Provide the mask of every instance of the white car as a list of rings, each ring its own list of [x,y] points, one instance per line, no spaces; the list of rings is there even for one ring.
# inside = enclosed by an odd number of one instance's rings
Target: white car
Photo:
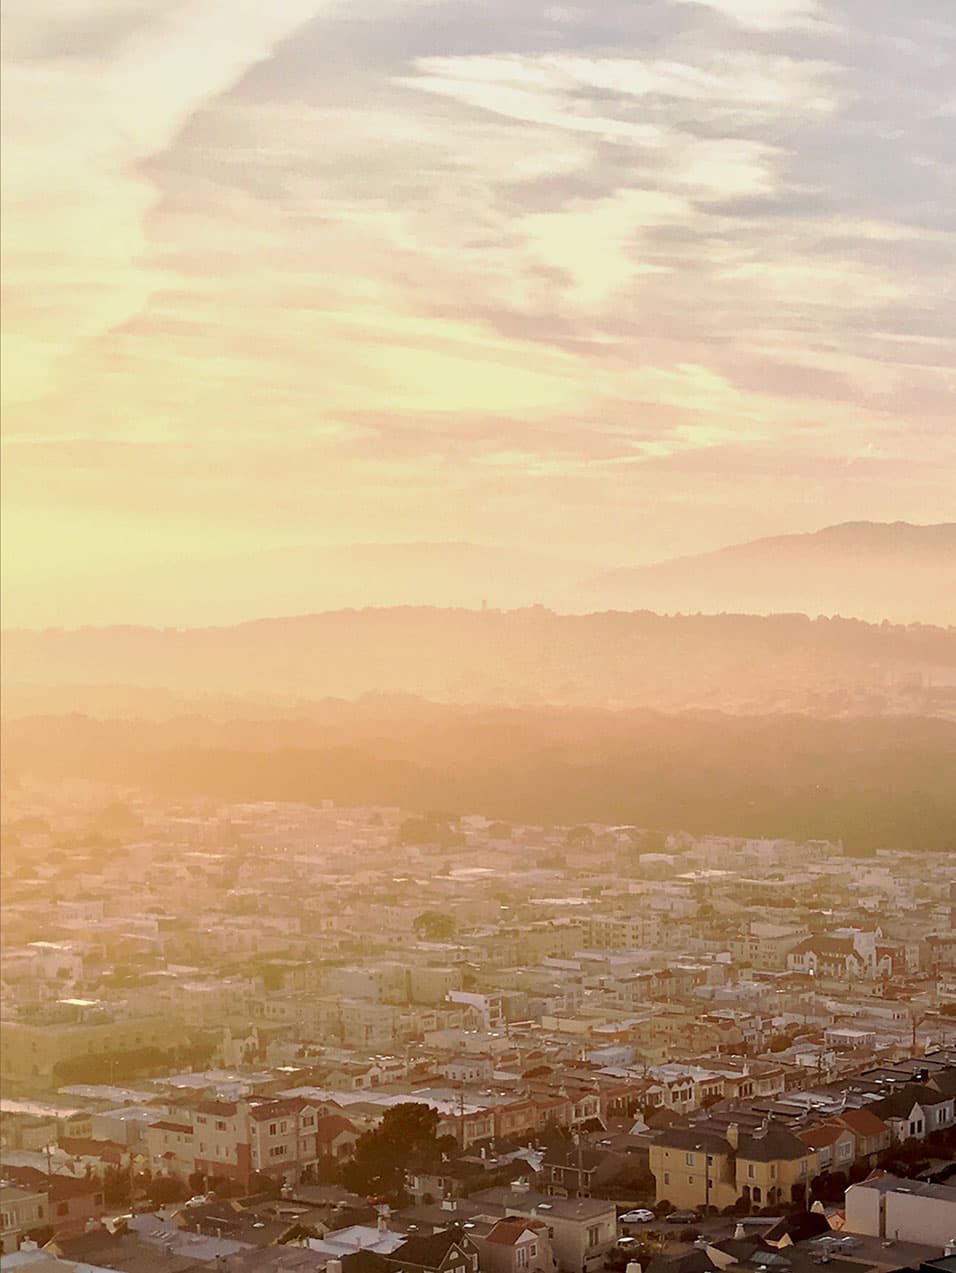
[[[653,1211],[645,1208],[639,1208],[626,1212],[619,1217],[619,1222],[623,1224],[636,1224],[649,1223],[655,1219],[655,1215]]]

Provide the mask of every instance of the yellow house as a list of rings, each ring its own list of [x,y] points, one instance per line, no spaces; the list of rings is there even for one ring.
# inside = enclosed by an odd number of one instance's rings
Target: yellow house
[[[818,1157],[816,1152],[780,1123],[770,1121],[754,1132],[744,1137],[732,1126],[727,1129],[731,1145],[735,1136],[738,1141],[736,1156],[736,1180],[739,1196],[756,1207],[805,1203],[808,1196],[809,1183],[818,1173]]]
[[[674,1127],[661,1133],[650,1148],[650,1169],[656,1180],[656,1201],[668,1200],[676,1207],[700,1210],[709,1207],[722,1209],[742,1199],[756,1207],[805,1201],[809,1184],[818,1171],[817,1154],[780,1123],[769,1121],[753,1131],[742,1132],[738,1124],[723,1125],[707,1121],[687,1127]]]

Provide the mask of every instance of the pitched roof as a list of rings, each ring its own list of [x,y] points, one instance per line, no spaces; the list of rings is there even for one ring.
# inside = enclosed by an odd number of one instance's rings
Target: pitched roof
[[[767,1162],[783,1160],[796,1160],[807,1156],[808,1150],[806,1144],[779,1122],[771,1120],[762,1134],[754,1133],[741,1139],[738,1151],[738,1159],[757,1162]]]
[[[944,1103],[951,1098],[934,1089],[921,1084],[907,1084],[868,1107],[881,1118],[903,1119],[908,1116],[914,1106],[931,1107]]]
[[[530,1219],[508,1217],[498,1221],[486,1236],[486,1241],[512,1246],[516,1244],[524,1233],[530,1231],[537,1232],[547,1228],[543,1221]]]
[[[842,1125],[828,1122],[801,1130],[796,1133],[799,1139],[810,1148],[818,1149],[833,1145],[843,1136],[847,1134],[850,1129]]]
[[[322,1144],[330,1143],[338,1136],[344,1133],[358,1134],[358,1130],[350,1120],[340,1115],[331,1114],[317,1118],[315,1130],[318,1142]]]
[[[402,1263],[408,1263],[434,1269],[439,1267],[453,1245],[461,1245],[470,1241],[457,1226],[428,1235],[417,1235],[406,1240],[391,1253],[390,1259]]]
[[[859,1109],[848,1109],[836,1116],[837,1120],[848,1127],[858,1136],[869,1137],[884,1135],[888,1130],[887,1126],[872,1109],[861,1108]]]
[[[665,1147],[692,1151],[696,1150],[714,1154],[727,1154],[730,1150],[730,1145],[721,1131],[709,1128],[672,1127],[656,1135],[653,1142]]]

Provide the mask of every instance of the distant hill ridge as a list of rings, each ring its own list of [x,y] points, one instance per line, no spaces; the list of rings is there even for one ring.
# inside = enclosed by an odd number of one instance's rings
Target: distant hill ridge
[[[875,621],[956,624],[956,522],[922,526],[909,523],[847,522],[809,533],[759,539],[702,554],[680,557],[640,567],[621,568],[599,574],[590,581],[590,592],[603,603],[643,607],[670,612],[713,612],[843,614]]]
[[[230,627],[184,630],[126,627],[7,632],[2,645],[5,713],[24,696],[11,693],[13,685],[64,692],[58,711],[82,710],[90,695],[69,696],[70,687],[122,687],[168,691],[177,695],[277,696],[285,699],[354,698],[367,693],[412,694],[439,702],[468,703],[645,706],[665,710],[700,708],[750,712],[792,710],[827,714],[896,711],[949,715],[956,700],[956,629],[868,624],[846,619],[811,619],[798,615],[663,616],[647,612],[560,615],[538,606],[514,612],[408,608],[349,611],[250,622]],[[31,710],[47,710],[57,702],[33,693]],[[114,711],[123,697],[113,693]]]

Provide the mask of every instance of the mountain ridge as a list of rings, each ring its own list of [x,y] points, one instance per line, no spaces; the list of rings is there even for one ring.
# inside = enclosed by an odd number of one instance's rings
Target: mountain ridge
[[[620,567],[594,575],[587,586],[595,600],[670,612],[704,611],[709,612],[839,614],[876,622],[956,624],[956,523],[848,522],[830,525],[813,532],[767,537],[636,567]]]

